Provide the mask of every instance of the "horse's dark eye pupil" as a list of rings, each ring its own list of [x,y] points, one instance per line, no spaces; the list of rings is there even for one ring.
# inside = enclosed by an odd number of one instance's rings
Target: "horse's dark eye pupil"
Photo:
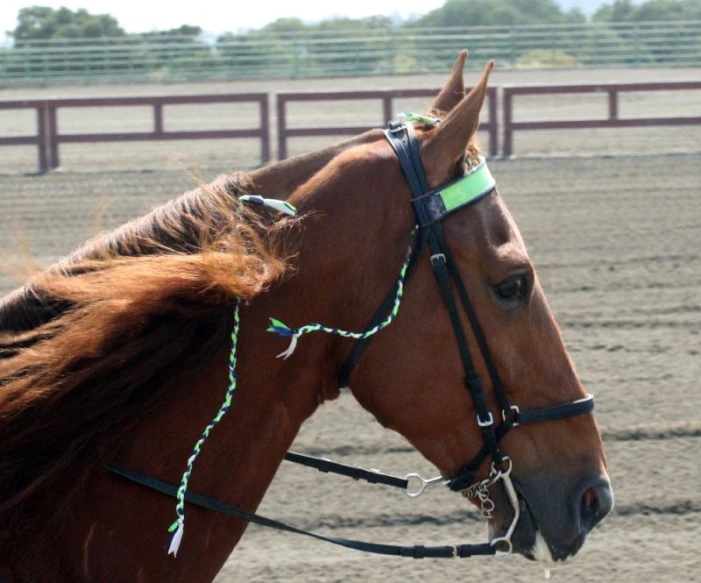
[[[496,286],[497,295],[506,300],[515,300],[520,299],[525,295],[526,289],[526,284],[524,276],[517,276],[519,277],[512,278]]]

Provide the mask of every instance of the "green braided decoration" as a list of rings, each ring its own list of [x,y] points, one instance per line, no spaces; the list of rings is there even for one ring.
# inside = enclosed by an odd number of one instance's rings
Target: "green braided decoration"
[[[287,359],[294,351],[296,347],[298,338],[303,335],[318,331],[349,338],[360,339],[364,339],[372,336],[390,324],[394,319],[398,313],[403,295],[406,275],[411,258],[411,247],[407,253],[405,261],[401,269],[397,283],[397,292],[392,310],[386,319],[372,328],[364,332],[351,332],[332,327],[328,327],[318,323],[309,324],[294,330],[278,320],[270,318],[271,325],[266,331],[276,333],[281,337],[291,337],[290,347],[278,355],[278,358]]]
[[[187,462],[187,467],[183,475],[176,496],[176,510],[177,518],[168,530],[172,533],[170,539],[168,553],[176,556],[183,535],[185,514],[185,496],[195,460],[199,454],[202,446],[207,438],[229,409],[231,405],[232,398],[237,386],[236,368],[237,354],[237,343],[240,325],[239,306],[238,301],[234,310],[234,324],[231,336],[232,349],[230,355],[228,370],[229,385],[222,405],[215,416],[205,429],[196,443]]]
[[[204,443],[214,428],[221,420],[231,406],[232,398],[237,386],[236,368],[237,358],[237,343],[240,325],[239,303],[237,302],[234,312],[234,324],[231,336],[231,350],[228,370],[229,374],[229,383],[224,402],[213,419],[207,426],[196,443],[189,458],[176,495],[176,519],[168,529],[171,534],[167,553],[176,556],[183,536],[185,515],[185,496],[195,460],[199,454]],[[280,321],[270,318],[272,324],[268,331],[277,333],[283,337],[293,337],[289,349],[277,356],[285,358],[289,357],[295,349],[298,337],[312,332],[319,331],[350,338],[359,339],[370,337],[389,325],[394,319],[398,313],[403,296],[405,279],[411,258],[411,247],[407,253],[405,261],[401,269],[397,283],[397,291],[392,311],[383,322],[364,332],[359,333],[346,331],[317,324],[310,324],[293,331]]]

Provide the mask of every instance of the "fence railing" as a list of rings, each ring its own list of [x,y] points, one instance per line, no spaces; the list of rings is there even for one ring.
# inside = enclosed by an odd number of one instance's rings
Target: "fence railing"
[[[396,113],[393,108],[393,100],[401,98],[433,97],[439,93],[440,89],[403,89],[364,91],[298,92],[277,93],[277,109],[278,159],[288,158],[288,140],[292,137],[332,136],[357,135],[377,126],[362,126],[290,127],[287,112],[287,104],[293,102],[368,100],[372,99],[381,100],[382,108],[382,126],[386,126]],[[499,153],[497,118],[497,88],[489,87],[487,97],[488,121],[481,123],[479,129],[487,131],[489,135],[489,152],[491,156],[495,156]]]
[[[89,143],[98,142],[259,138],[260,142],[260,164],[271,161],[271,114],[268,93],[133,97],[78,99],[28,100],[0,101],[0,111],[36,109],[36,132],[28,135],[0,136],[0,147],[36,145],[39,171],[43,172],[60,167],[59,145],[63,143]],[[573,85],[526,85],[489,88],[487,98],[488,119],[479,126],[489,134],[488,155],[508,157],[514,154],[514,132],[568,129],[701,125],[701,115],[638,117],[619,117],[619,93],[628,92],[690,91],[701,90],[701,80],[680,82]],[[394,116],[393,100],[401,98],[434,97],[439,89],[409,89],[307,93],[280,92],[276,94],[278,145],[278,160],[288,157],[288,139],[297,137],[357,135],[373,127],[385,125]],[[166,131],[164,127],[164,108],[169,105],[252,102],[259,106],[259,126],[252,129],[230,129]],[[153,107],[153,129],[149,131],[92,133],[60,133],[57,113],[61,108],[131,106],[146,106]],[[520,121],[514,119],[514,102],[517,95],[566,95],[596,93],[606,94],[608,101],[608,117],[601,119],[555,119]],[[290,123],[289,103],[379,99],[383,121],[375,125],[296,126]],[[501,117],[497,113],[501,93]],[[501,128],[503,137],[500,148],[499,137]]]
[[[546,130],[569,129],[618,128],[661,126],[701,125],[701,116],[680,116],[619,118],[618,93],[629,92],[679,91],[701,90],[701,81],[684,81],[682,82],[648,83],[611,83],[591,85],[539,85],[503,86],[502,105],[503,136],[502,149],[502,156],[507,157],[513,155],[513,133],[518,130]],[[525,121],[513,121],[514,97],[518,95],[565,95],[578,93],[606,93],[608,101],[608,117],[604,119],[556,119]]]
[[[221,94],[166,96],[151,96],[11,101],[0,101],[0,110],[32,108],[36,110],[37,122],[37,134],[26,136],[12,136],[0,137],[0,146],[35,144],[38,149],[38,163],[40,173],[60,167],[59,144],[64,143],[83,143],[184,140],[260,138],[260,164],[270,162],[269,94],[265,93],[249,93],[244,94]],[[165,131],[164,126],[164,107],[170,105],[223,103],[239,103],[243,102],[257,103],[259,108],[259,127],[251,129],[229,129]],[[151,106],[153,110],[153,127],[152,131],[85,133],[60,133],[57,111],[64,108],[106,108],[115,106]]]
[[[37,146],[38,158],[38,167],[40,172],[46,172],[49,168],[48,157],[50,136],[47,125],[48,117],[46,113],[45,101],[35,100],[6,100],[0,102],[0,111],[34,109],[36,116],[36,128],[34,134],[14,136],[0,136],[0,147],[5,146],[32,145]]]
[[[701,66],[701,21],[677,22],[605,23],[425,29],[407,27],[326,33],[262,35],[256,33],[223,37],[214,43],[190,37],[133,36],[24,43],[0,49],[0,86],[81,82],[169,82],[183,80],[219,80],[278,77],[283,78],[431,73],[449,68],[459,49],[470,48],[472,64],[493,58],[501,68],[676,66]]]

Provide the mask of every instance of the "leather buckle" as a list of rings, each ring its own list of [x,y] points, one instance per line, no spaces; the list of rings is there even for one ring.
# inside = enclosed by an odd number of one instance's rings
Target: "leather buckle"
[[[477,422],[479,427],[484,428],[488,427],[493,426],[494,422],[494,420],[493,416],[491,412],[488,412],[488,416],[487,420],[483,421],[480,417],[478,413],[477,418]]]
[[[513,428],[519,425],[519,422],[517,421],[520,411],[519,407],[515,405],[511,405],[508,411],[502,409],[502,420],[505,422],[510,422]]]
[[[438,253],[430,256],[430,258],[432,265],[435,265],[437,261],[441,261],[446,264],[446,258],[445,254],[441,253]]]

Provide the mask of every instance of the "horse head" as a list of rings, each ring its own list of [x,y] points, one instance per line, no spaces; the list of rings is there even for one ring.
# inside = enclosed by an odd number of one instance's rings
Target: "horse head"
[[[492,548],[547,562],[571,557],[614,505],[601,438],[591,414],[593,403],[579,381],[520,234],[474,142],[492,63],[469,93],[465,92],[462,74],[465,52],[429,111],[326,150],[253,173],[217,180],[89,244],[0,303],[0,438],[4,479],[0,504],[0,540],[17,540],[1,559],[25,572],[54,574],[54,565],[80,547],[86,554],[79,562],[84,572],[150,574],[154,580],[174,580],[197,573],[196,581],[211,581],[245,530],[245,522],[235,520],[211,539],[216,520],[207,512],[194,513],[188,528],[192,542],[174,562],[161,561],[162,532],[152,525],[172,515],[172,500],[144,490],[125,497],[123,481],[105,471],[105,463],[133,467],[172,483],[188,463],[180,488],[171,549],[176,553],[183,536],[184,491],[194,467],[195,484],[229,504],[254,511],[303,421],[325,400],[338,396],[344,385],[383,425],[399,433],[440,470],[443,482],[481,508],[488,519]],[[274,202],[273,209],[299,210],[300,219],[279,223],[270,211],[244,210],[246,203],[274,193],[290,205]],[[279,360],[280,340],[265,330],[272,315],[272,330],[293,339]],[[50,487],[63,493],[49,514],[42,504]],[[70,509],[71,523],[55,535],[44,524],[58,521]],[[17,526],[31,511],[33,532],[19,539]],[[227,420],[215,434],[218,447],[201,445],[226,412]],[[110,551],[87,556],[88,541]],[[275,240],[291,241],[279,255]],[[226,385],[226,400],[212,420]],[[192,466],[201,449],[203,462]]]
[[[417,229],[416,198],[389,141],[381,135],[375,142],[347,150],[289,198],[293,204],[323,216],[325,243],[311,235],[300,256],[301,274],[323,263],[336,282],[331,291],[335,313],[320,314],[341,328],[358,329],[359,322],[368,322],[397,276],[408,244],[416,249],[424,231],[437,227],[442,247],[422,249],[404,285],[402,303],[396,319],[359,352],[348,371],[348,340],[336,348],[334,357],[357,400],[385,426],[402,434],[476,505],[489,506],[489,537],[528,557],[545,561],[564,560],[579,551],[589,531],[611,511],[613,500],[601,438],[591,412],[592,403],[577,376],[523,240],[497,188],[491,188],[453,210],[429,219]],[[426,115],[441,116],[435,122],[427,117],[413,128],[430,192],[484,171],[475,138],[491,64],[471,91],[464,93],[462,77],[465,52],[457,60],[450,79]],[[446,261],[442,249],[447,250],[446,284],[438,285],[436,262]],[[512,484],[492,483],[500,468],[511,473]],[[499,440],[497,461],[489,441]],[[327,240],[335,232],[333,254]],[[445,294],[455,296],[446,310]]]

